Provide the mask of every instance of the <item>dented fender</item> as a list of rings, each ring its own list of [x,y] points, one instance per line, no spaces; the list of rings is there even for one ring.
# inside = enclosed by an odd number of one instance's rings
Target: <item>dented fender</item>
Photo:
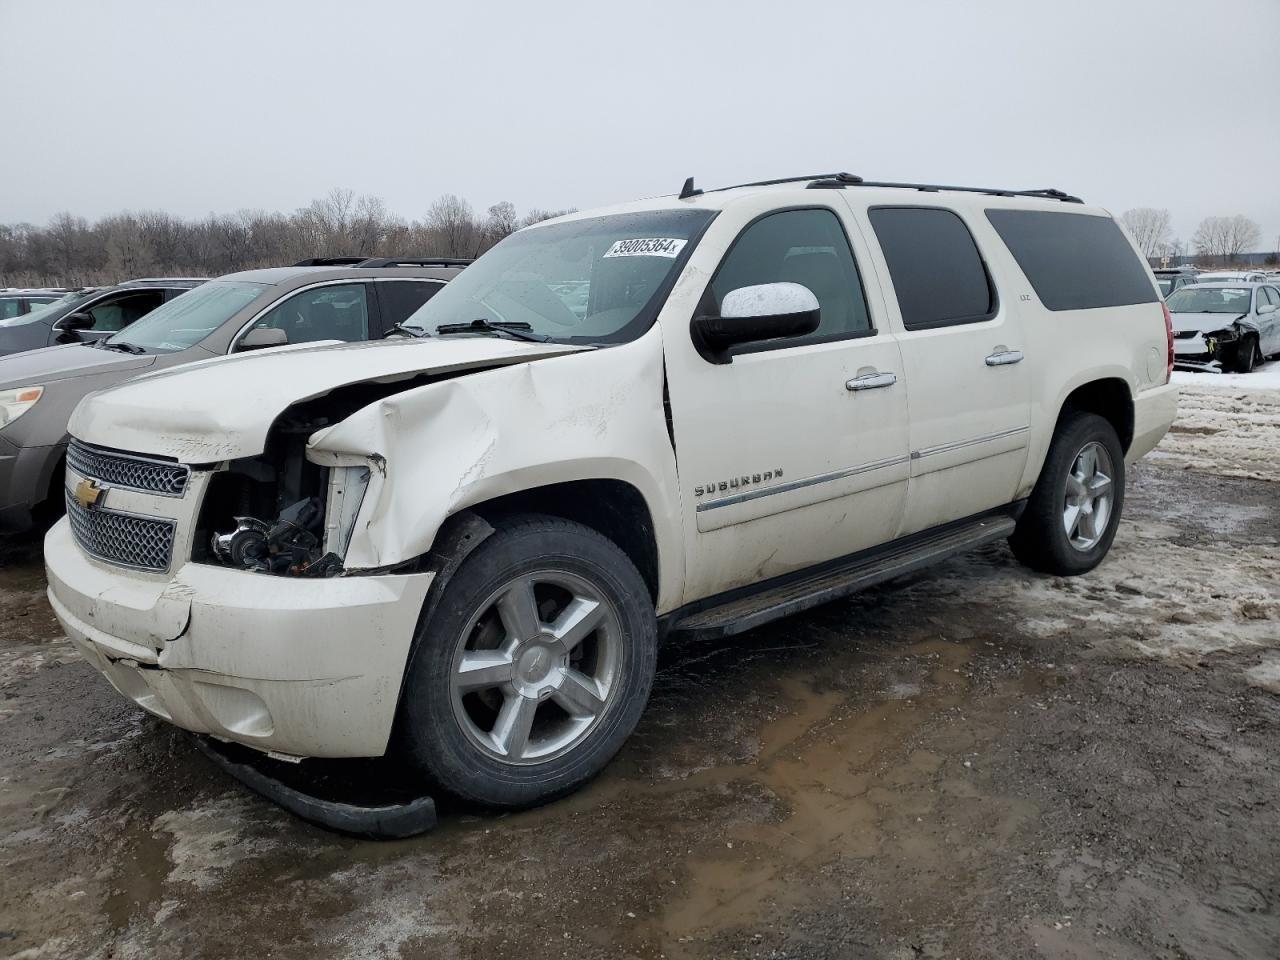
[[[677,603],[683,567],[675,460],[664,417],[662,341],[657,328],[631,343],[481,371],[392,394],[311,435],[307,458],[323,466],[370,464],[373,473],[345,558],[346,569],[383,568],[425,555],[446,518],[464,509],[507,494],[568,481],[603,479],[626,481],[641,494],[652,516],[659,557],[659,606]]]

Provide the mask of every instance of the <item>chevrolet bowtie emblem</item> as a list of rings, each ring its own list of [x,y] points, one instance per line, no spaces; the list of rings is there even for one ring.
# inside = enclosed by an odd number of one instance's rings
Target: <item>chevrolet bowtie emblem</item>
[[[89,479],[83,479],[76,485],[73,496],[82,508],[88,510],[100,504],[106,491],[97,485],[96,481]]]

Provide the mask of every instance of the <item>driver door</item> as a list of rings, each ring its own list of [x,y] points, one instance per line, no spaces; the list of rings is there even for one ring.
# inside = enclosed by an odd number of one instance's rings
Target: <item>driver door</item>
[[[675,447],[687,542],[685,603],[783,574],[893,539],[904,508],[908,473],[907,386],[897,339],[886,323],[886,311],[875,284],[864,290],[862,267],[869,263],[863,240],[847,212],[813,201],[808,193],[804,207],[778,210],[775,197],[742,203],[720,213],[698,251],[727,249],[694,312],[716,311],[729,291],[754,284],[787,282],[804,284],[820,301],[820,325],[814,334],[735,347],[725,363],[700,354],[687,330],[664,328]]]

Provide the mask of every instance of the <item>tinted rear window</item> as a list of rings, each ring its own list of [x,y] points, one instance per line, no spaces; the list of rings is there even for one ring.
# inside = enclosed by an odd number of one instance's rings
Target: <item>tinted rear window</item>
[[[1055,311],[1119,306],[1155,302],[1158,296],[1140,260],[1116,223],[1109,217],[1080,214],[1025,210],[987,209],[987,217],[1010,250],[1045,307]]]
[[[869,216],[889,269],[905,327],[909,329],[922,329],[989,319],[995,311],[994,289],[975,242],[963,220],[952,211],[938,208],[902,207],[870,208]]]

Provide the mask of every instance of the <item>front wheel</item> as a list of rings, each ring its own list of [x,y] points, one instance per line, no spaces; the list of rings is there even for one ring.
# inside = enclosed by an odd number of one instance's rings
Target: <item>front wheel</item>
[[[1123,504],[1125,473],[1124,454],[1114,428],[1106,419],[1091,413],[1075,413],[1064,416],[1052,441],[1042,471],[1009,543],[1018,560],[1038,571],[1060,575],[1075,575],[1094,569],[1106,555],[1116,534]]]
[[[1257,338],[1250,336],[1242,340],[1238,345],[1232,368],[1235,373],[1251,373],[1262,359]]]
[[[656,621],[648,588],[628,557],[614,543],[585,526],[552,517],[526,516],[498,522],[496,531],[467,558],[445,587],[429,621],[420,625],[402,697],[399,732],[403,755],[441,790],[469,803],[504,810],[536,805],[575,790],[601,771],[632,733],[647,702],[656,664]]]

